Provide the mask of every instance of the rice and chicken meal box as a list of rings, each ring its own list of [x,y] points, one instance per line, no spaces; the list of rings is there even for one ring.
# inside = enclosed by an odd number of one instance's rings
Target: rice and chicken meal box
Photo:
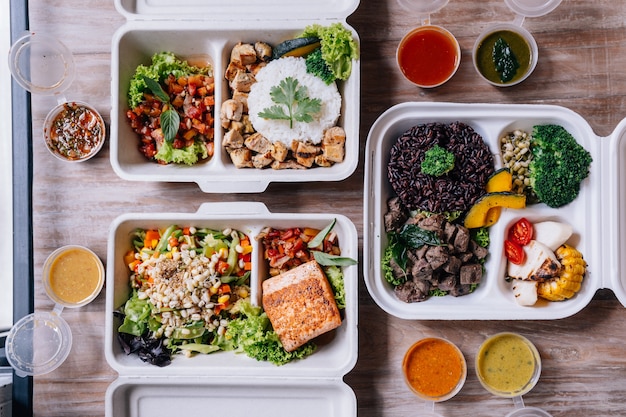
[[[114,220],[109,231],[106,292],[105,353],[107,361],[120,375],[108,388],[105,399],[105,414],[112,417],[161,415],[166,412],[174,413],[184,404],[186,414],[199,416],[216,403],[230,400],[238,405],[229,409],[231,415],[289,416],[296,411],[305,416],[356,416],[356,396],[342,378],[356,364],[358,347],[358,236],[354,224],[345,216],[337,214],[270,213],[263,203],[204,203],[196,213],[140,213],[123,215]]]
[[[236,12],[238,21],[232,20],[233,6],[228,4],[157,5],[141,0],[116,0],[116,7],[129,21],[114,34],[112,49],[111,165],[120,178],[136,181],[196,182],[204,192],[261,192],[272,182],[340,181],[352,175],[358,165],[359,148],[360,68],[358,34],[344,20],[359,4],[351,1],[309,4],[301,1],[246,5],[246,13]],[[292,19],[296,14],[310,19]]]

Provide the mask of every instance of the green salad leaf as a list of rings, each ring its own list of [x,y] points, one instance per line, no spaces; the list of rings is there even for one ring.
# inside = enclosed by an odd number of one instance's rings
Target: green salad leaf
[[[335,23],[328,26],[323,26],[319,24],[315,24],[307,26],[299,37],[316,37],[320,39],[322,57],[336,78],[342,80],[346,80],[350,75],[352,68],[352,59],[358,59],[358,48],[351,32],[340,23]]]

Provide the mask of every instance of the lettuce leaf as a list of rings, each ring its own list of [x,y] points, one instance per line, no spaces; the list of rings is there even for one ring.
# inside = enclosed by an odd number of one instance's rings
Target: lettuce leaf
[[[328,26],[323,26],[319,24],[310,25],[306,27],[300,37],[318,37],[321,41],[321,47],[322,57],[337,79],[346,80],[350,75],[352,68],[352,59],[358,59],[358,49],[351,32],[340,23],[335,23]]]
[[[253,306],[249,303],[243,303],[241,307],[242,317],[231,321],[226,332],[225,339],[230,341],[232,350],[245,353],[246,355],[259,361],[268,361],[276,365],[282,365],[294,360],[304,358],[308,356],[316,350],[316,346],[310,342],[304,345],[292,352],[287,352],[283,347],[278,336],[272,328],[269,319],[266,314],[260,307]]]
[[[152,61],[151,66],[139,65],[131,79],[128,94],[129,108],[135,108],[143,99],[143,93],[148,87],[145,82],[143,76],[147,77],[161,83],[170,73],[177,77],[195,74],[207,74],[211,71],[209,67],[201,68],[190,65],[185,61],[178,59],[172,52],[160,52],[152,55]]]
[[[157,160],[167,163],[172,163],[192,165],[196,163],[200,159],[206,159],[208,156],[208,152],[206,146],[202,143],[196,141],[193,145],[180,149],[173,148],[169,142],[164,141],[158,152],[154,157]]]

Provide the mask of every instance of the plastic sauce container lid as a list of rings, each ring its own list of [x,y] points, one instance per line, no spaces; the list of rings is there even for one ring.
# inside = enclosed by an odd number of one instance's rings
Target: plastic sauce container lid
[[[449,0],[398,0],[398,4],[406,10],[412,12],[423,14],[433,13],[437,11],[446,6]]]
[[[536,17],[543,16],[551,12],[560,4],[562,0],[504,0],[505,4],[514,12],[519,15],[527,17]]]
[[[67,322],[54,312],[36,312],[22,318],[14,325],[7,337],[5,346],[7,359],[9,363],[14,369],[17,376],[21,377],[45,374],[52,371],[61,365],[70,353],[72,342],[71,330]]]
[[[21,86],[32,93],[48,95],[62,94],[73,81],[75,74],[75,69],[73,57],[69,49],[59,41],[47,35],[33,32],[27,32],[13,43],[9,53],[9,66],[13,77]]]

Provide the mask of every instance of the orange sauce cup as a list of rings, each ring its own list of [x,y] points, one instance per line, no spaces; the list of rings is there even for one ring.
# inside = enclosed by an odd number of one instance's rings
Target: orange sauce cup
[[[449,31],[441,27],[433,25],[424,25],[414,29],[404,36],[397,49],[396,57],[398,65],[405,78],[420,87],[429,88],[440,86],[449,80],[456,72],[460,63],[461,51],[457,40]]]
[[[439,402],[449,399],[458,393],[464,384],[467,374],[467,368],[465,359],[461,351],[454,344],[444,339],[431,337],[420,340],[411,346],[405,354],[402,366],[406,384],[417,396],[426,401]]]

